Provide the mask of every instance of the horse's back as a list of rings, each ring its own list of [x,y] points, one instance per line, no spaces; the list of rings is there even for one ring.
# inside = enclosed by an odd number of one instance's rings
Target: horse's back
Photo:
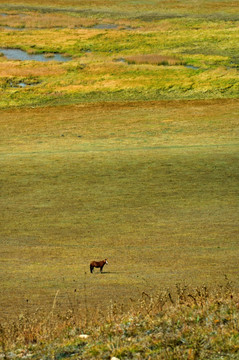
[[[92,261],[90,264],[91,267],[98,267],[96,268],[100,267],[103,267],[107,262],[107,260],[104,260],[100,261]]]
[[[100,267],[101,266],[101,262],[93,261],[90,263],[90,266],[96,267]]]

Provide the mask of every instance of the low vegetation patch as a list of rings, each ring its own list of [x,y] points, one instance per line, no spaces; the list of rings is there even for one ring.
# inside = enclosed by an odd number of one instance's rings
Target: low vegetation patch
[[[143,291],[138,302],[132,304],[129,311],[122,311],[121,307],[112,303],[107,312],[101,313],[97,311],[86,316],[78,311],[70,309],[64,314],[55,312],[56,297],[54,300],[51,312],[43,317],[36,313],[31,315],[27,314],[21,315],[13,324],[0,324],[1,353],[7,359],[18,358],[51,359],[110,359],[114,357],[121,359],[215,359],[223,357],[225,359],[238,359],[239,351],[239,338],[238,334],[239,314],[239,296],[238,291],[233,290],[230,283],[226,277],[227,284],[213,289],[202,286],[194,289],[178,284],[173,292],[167,290],[151,295]]]
[[[144,54],[146,55],[141,55],[129,56],[125,57],[125,60],[130,64],[144,64],[163,65],[181,65],[184,63],[180,60],[169,56],[165,56],[157,54]]]

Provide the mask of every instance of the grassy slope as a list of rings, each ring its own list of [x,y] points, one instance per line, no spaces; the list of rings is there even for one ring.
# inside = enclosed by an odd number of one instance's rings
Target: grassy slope
[[[32,307],[40,305],[44,298],[46,308],[51,303],[56,290],[61,288],[63,305],[68,306],[66,291],[73,292],[76,287],[82,302],[84,285],[90,307],[97,303],[96,290],[104,293],[101,305],[107,304],[110,299],[126,299],[146,287],[169,286],[178,281],[212,284],[225,274],[232,275],[238,285],[237,264],[238,254],[237,239],[238,149],[237,142],[238,100],[221,102],[175,102],[122,105],[117,104],[88,106],[62,107],[55,108],[1,111],[1,124],[3,135],[1,163],[2,175],[2,214],[1,235],[2,249],[1,292],[2,304],[7,304],[6,313],[13,310],[12,306],[24,306],[24,301],[28,298]],[[109,258],[109,264],[103,276],[89,274],[88,264],[92,258]]]

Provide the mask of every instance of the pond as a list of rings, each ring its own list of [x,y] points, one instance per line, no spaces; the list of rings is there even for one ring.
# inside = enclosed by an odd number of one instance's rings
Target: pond
[[[40,82],[32,83],[26,83],[22,81],[13,83],[11,80],[9,83],[9,86],[12,88],[18,89],[21,88],[32,87],[40,84]]]
[[[62,56],[61,54],[53,54],[53,56],[49,57],[45,57],[44,54],[29,54],[25,51],[18,49],[14,49],[0,48],[0,53],[4,54],[5,57],[10,60],[24,60],[22,61],[31,60],[43,62],[47,62],[55,60],[55,61],[66,62],[71,60],[71,57]]]
[[[200,68],[192,65],[185,65],[185,67],[195,70],[198,70]]]
[[[27,15],[23,13],[19,14],[12,14],[4,13],[0,13],[0,16],[5,17],[13,15],[17,15],[21,17],[23,17],[27,16]]]
[[[118,58],[114,60],[117,62],[127,63],[127,62],[124,58],[120,57],[122,58]]]
[[[8,30],[19,31],[23,31],[26,29],[24,28],[20,28],[8,26],[4,26],[3,28],[1,25],[0,29]]]
[[[94,29],[117,29],[118,26],[114,24],[98,24],[91,27]]]
[[[15,88],[20,88],[18,87],[23,88],[24,88],[28,85],[26,83],[22,82],[16,83],[18,84],[12,84],[14,83],[10,82],[10,87]]]
[[[19,82],[18,85],[18,86],[23,88],[27,86],[27,84],[23,82]]]

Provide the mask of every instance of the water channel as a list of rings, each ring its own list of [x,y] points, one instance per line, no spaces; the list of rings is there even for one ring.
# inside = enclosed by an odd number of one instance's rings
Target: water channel
[[[62,62],[66,62],[71,60],[71,57],[67,57],[60,54],[53,54],[53,56],[49,57],[44,56],[44,54],[29,54],[25,51],[18,49],[14,49],[0,48],[0,53],[4,54],[5,57],[10,60],[20,60],[24,61],[29,60],[33,60],[43,62],[47,62],[55,60],[56,61]]]
[[[118,26],[114,24],[98,24],[93,26],[90,28],[95,29],[104,29],[102,30],[106,29],[104,30],[111,29],[117,29]]]

